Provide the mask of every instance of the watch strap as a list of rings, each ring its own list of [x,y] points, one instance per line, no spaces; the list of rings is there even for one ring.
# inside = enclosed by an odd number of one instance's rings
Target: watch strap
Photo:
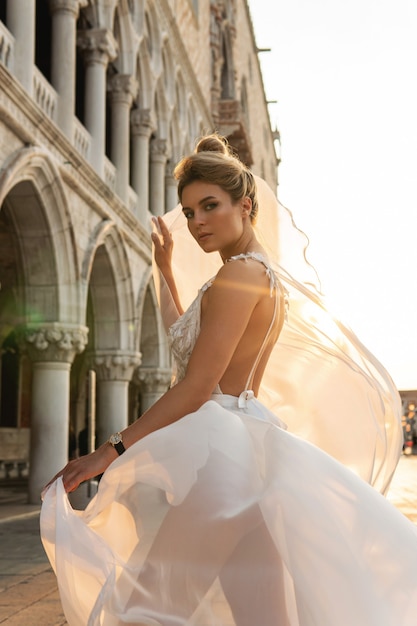
[[[120,432],[119,432],[110,436],[108,442],[116,450],[119,455],[123,454],[126,450],[126,449],[123,443],[122,436]]]
[[[122,441],[119,442],[115,444],[114,445],[115,450],[117,451],[119,455],[123,454],[126,450],[126,449]]]

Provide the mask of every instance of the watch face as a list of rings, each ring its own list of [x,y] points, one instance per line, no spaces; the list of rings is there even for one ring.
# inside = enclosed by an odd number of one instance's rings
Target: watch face
[[[113,445],[115,445],[121,442],[122,441],[122,437],[120,433],[116,433],[110,436],[109,442]]]

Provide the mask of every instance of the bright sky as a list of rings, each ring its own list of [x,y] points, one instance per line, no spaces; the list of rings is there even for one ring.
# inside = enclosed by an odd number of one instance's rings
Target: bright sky
[[[311,243],[309,257],[318,270],[324,292],[333,303],[333,309],[353,330],[389,371],[399,389],[417,389],[417,0],[249,0],[258,47],[273,49],[260,54],[267,99],[279,101],[270,105],[271,120],[281,132],[280,200],[293,211],[297,223],[309,236]]]

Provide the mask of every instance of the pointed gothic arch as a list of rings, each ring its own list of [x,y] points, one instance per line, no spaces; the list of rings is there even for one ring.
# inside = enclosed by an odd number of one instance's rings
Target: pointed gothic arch
[[[90,236],[89,244],[83,260],[81,278],[84,288],[84,308],[85,312],[90,307],[90,319],[92,326],[90,330],[89,350],[93,347],[97,350],[104,350],[109,349],[134,350],[135,344],[135,337],[134,330],[136,321],[132,280],[132,274],[124,240],[115,224],[109,220],[103,220],[96,227]]]
[[[22,289],[21,294],[24,298],[24,318],[27,323],[42,321],[61,321],[71,323],[79,323],[74,314],[78,307],[73,304],[79,302],[80,295],[77,282],[77,269],[78,265],[77,250],[67,199],[59,172],[49,154],[41,148],[31,146],[23,148],[12,154],[3,165],[0,175],[0,205],[6,212],[13,227],[19,251],[22,275]]]
[[[135,32],[133,23],[127,0],[120,0],[115,10],[114,17],[114,36],[118,44],[119,52],[114,64],[120,74],[135,75],[136,67],[135,61],[138,48],[138,38]]]
[[[136,75],[138,80],[139,87],[138,92],[137,101],[139,109],[151,109],[154,102],[154,83],[151,64],[151,58],[145,40],[143,40],[139,48],[136,61],[137,65]]]

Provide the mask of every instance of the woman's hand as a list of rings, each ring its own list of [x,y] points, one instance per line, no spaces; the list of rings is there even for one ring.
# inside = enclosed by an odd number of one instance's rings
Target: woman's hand
[[[176,285],[171,265],[173,248],[173,238],[164,220],[160,217],[153,217],[152,220],[156,229],[151,236],[154,246],[154,255],[155,261],[166,283],[167,291],[161,286],[161,307],[163,311],[164,323],[167,329],[183,312]],[[168,311],[174,309],[174,320]],[[169,295],[164,298],[164,291]]]
[[[173,239],[164,221],[161,217],[153,217],[152,220],[157,232],[153,232],[151,235],[152,241],[154,245],[154,255],[155,261],[158,267],[163,274],[171,270],[171,264],[173,245]]]
[[[111,445],[106,443],[93,452],[89,454],[70,461],[64,468],[53,477],[45,487],[44,492],[57,478],[62,477],[64,488],[67,493],[74,491],[81,483],[103,473],[114,459],[118,457],[117,453]]]

